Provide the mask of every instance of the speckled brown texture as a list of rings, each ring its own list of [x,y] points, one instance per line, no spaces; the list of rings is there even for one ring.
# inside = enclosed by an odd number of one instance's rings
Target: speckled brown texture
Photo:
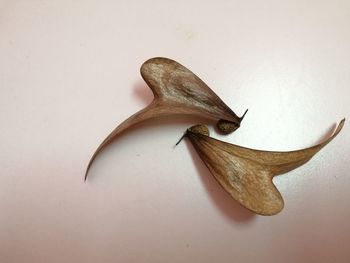
[[[288,172],[302,165],[307,162],[339,133],[344,125],[345,119],[343,119],[338,126],[333,135],[322,143],[305,149],[287,152],[264,151],[251,149],[220,141],[208,136],[206,132],[202,133],[201,131],[207,131],[207,128],[195,126],[188,129],[185,136],[188,137],[201,158],[210,171],[224,189],[236,200],[242,205],[255,213],[263,215],[273,215],[278,213],[284,208],[284,200],[272,181],[274,176]]]
[[[197,76],[189,70],[177,62],[171,59],[158,57],[147,60],[141,67],[141,75],[152,91],[155,99],[148,106],[130,117],[122,123],[102,142],[93,155],[89,162],[85,176],[86,181],[88,171],[93,161],[101,150],[109,143],[130,127],[138,123],[152,118],[176,115],[191,115],[205,117],[217,120],[227,121],[236,127],[232,131],[236,130],[240,125],[243,116],[240,118]]]

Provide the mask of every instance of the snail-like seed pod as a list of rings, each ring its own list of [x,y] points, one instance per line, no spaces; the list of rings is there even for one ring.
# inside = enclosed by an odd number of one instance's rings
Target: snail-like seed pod
[[[228,143],[209,137],[208,129],[202,125],[198,125],[188,128],[184,136],[189,138],[200,157],[221,186],[236,200],[242,205],[255,213],[263,215],[273,215],[278,213],[284,208],[284,202],[280,193],[272,182],[273,177],[290,171],[306,163],[319,151],[338,135],[344,125],[345,119],[343,119],[335,130],[334,134],[323,142],[312,147],[300,150],[284,152],[255,150]]]
[[[213,119],[218,121],[221,120],[219,128],[223,133],[227,134],[232,132],[238,128],[244,116],[238,117],[210,88],[198,77],[188,69],[172,59],[158,57],[150,59],[143,63],[140,71],[143,78],[153,92],[154,98],[150,105],[130,117],[113,130],[96,150],[90,160],[86,170],[85,179],[86,180],[89,169],[92,163],[100,151],[108,144],[129,128],[134,125],[149,119],[177,115],[189,115]]]

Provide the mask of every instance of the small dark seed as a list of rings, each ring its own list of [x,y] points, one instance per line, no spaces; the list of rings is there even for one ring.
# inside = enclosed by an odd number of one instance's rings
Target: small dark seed
[[[190,127],[188,130],[193,133],[200,134],[204,135],[209,136],[209,132],[208,128],[204,125],[197,125]]]
[[[217,124],[217,128],[224,134],[229,134],[236,130],[238,127],[239,129],[239,125],[240,124],[225,120],[220,119]]]

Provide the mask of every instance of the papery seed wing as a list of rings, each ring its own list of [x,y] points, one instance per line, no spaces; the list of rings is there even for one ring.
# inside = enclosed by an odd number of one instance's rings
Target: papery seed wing
[[[146,61],[141,68],[141,75],[152,90],[154,94],[154,96],[160,98],[168,104],[181,108],[192,109],[187,113],[218,119],[222,119],[239,124],[241,120],[204,82],[187,68],[175,61],[167,58],[153,58]]]
[[[215,145],[218,149],[229,152],[231,155],[235,155],[250,161],[264,166],[270,169],[274,176],[287,172],[296,168],[300,166],[308,161],[319,151],[338,135],[345,123],[345,118],[339,124],[335,130],[332,136],[331,136],[323,142],[308,148],[292,151],[282,152],[284,151],[266,151],[251,149],[231,144],[226,143],[212,138],[211,139],[216,141]]]
[[[233,126],[232,130],[228,129],[226,133],[230,133],[239,127],[244,115],[240,118],[201,80],[189,70],[175,61],[165,58],[152,58],[145,62],[141,68],[141,74],[144,79],[151,89],[154,95],[154,99],[150,105],[134,114],[114,129],[98,147],[91,158],[88,164],[85,175],[85,181],[89,170],[94,160],[100,151],[107,145],[130,127],[146,120],[161,117],[176,115],[193,115],[232,122]]]
[[[223,188],[235,199],[243,206],[256,213],[264,215],[272,215],[277,213],[283,209],[284,204],[281,195],[272,182],[272,173],[263,166],[241,157],[232,153],[232,148],[230,152],[217,145],[217,140],[200,134],[188,133],[188,136],[202,160]],[[229,144],[229,147],[236,147],[234,146]]]
[[[283,208],[283,200],[281,195],[272,182],[272,178],[277,175],[290,171],[300,166],[308,161],[329,142],[336,137],[343,127],[345,120],[342,120],[333,135],[322,143],[306,149],[288,152],[261,151],[238,146],[217,140],[205,135],[200,134],[187,131],[187,135],[191,141],[199,155],[216,179],[230,195],[244,206],[256,213],[264,215],[272,215],[280,212]]]

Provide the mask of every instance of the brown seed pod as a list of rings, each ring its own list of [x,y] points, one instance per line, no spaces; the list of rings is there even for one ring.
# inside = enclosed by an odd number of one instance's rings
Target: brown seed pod
[[[272,181],[273,177],[290,171],[306,163],[319,151],[333,139],[334,139],[341,130],[346,119],[343,119],[338,126],[332,136],[323,142],[312,147],[300,150],[286,152],[264,151],[251,149],[220,141],[216,139],[209,137],[208,129],[203,125],[197,125],[190,128],[186,131],[184,137],[188,137],[201,158],[210,171],[224,189],[236,200],[242,205],[255,213],[263,215],[273,215],[278,213],[283,209],[284,203],[283,198],[275,186]]]
[[[93,161],[99,152],[109,143],[130,127],[145,120],[160,117],[175,115],[190,115],[210,118],[218,121],[218,129],[227,134],[232,132],[238,128],[245,114],[240,118],[196,75],[176,61],[166,58],[153,58],[146,61],[141,67],[141,75],[153,92],[154,98],[150,105],[130,117],[122,123],[102,142],[93,155],[88,165],[85,176],[86,181],[88,171]]]

